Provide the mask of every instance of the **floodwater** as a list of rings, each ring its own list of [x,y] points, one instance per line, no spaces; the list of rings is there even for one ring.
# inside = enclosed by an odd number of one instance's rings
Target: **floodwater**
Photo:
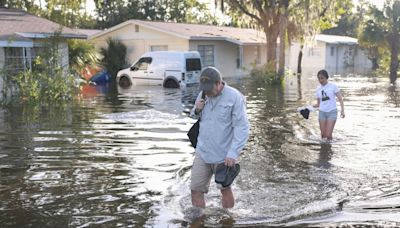
[[[85,88],[80,103],[56,109],[29,109],[18,107],[0,111],[0,227],[147,227],[258,226],[400,226],[400,96],[399,88],[390,87],[387,79],[352,76],[335,76],[330,80],[340,86],[345,98],[346,118],[337,120],[333,143],[320,142],[317,113],[312,112],[308,120],[303,119],[295,110],[299,107],[314,102],[314,90],[318,83],[314,76],[304,75],[300,84],[296,77],[289,77],[282,88],[277,86],[262,86],[249,80],[230,80],[229,84],[239,88],[247,98],[247,110],[251,125],[250,139],[240,158],[241,172],[233,186],[236,202],[235,209],[222,210],[219,193],[214,183],[206,197],[207,208],[203,217],[193,221],[185,219],[185,215],[191,209],[189,183],[194,150],[190,146],[185,133],[194,122],[187,113],[193,105],[197,92],[195,87],[184,89],[166,89],[159,87],[133,87],[119,90],[119,94],[97,88]]]

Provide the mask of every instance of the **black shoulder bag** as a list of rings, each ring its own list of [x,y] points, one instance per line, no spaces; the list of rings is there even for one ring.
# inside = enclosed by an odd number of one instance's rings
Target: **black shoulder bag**
[[[196,148],[198,135],[199,135],[199,130],[201,117],[199,117],[199,118],[193,125],[190,129],[187,134],[190,141],[193,147]],[[203,91],[202,93],[202,99],[206,98],[205,97],[205,93]]]

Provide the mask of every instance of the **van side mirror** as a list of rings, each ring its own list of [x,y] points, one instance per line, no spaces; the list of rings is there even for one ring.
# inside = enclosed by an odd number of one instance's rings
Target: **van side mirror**
[[[132,71],[134,71],[138,69],[134,66],[131,66],[130,69]]]

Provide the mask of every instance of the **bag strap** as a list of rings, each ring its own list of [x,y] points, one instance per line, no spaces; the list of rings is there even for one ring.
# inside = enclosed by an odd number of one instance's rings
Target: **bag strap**
[[[201,91],[202,95],[201,96],[201,100],[202,98],[205,102],[205,98],[206,94],[203,92],[205,91]],[[204,108],[203,106],[203,110],[200,112],[199,117],[199,121],[201,121],[202,111],[203,113]]]

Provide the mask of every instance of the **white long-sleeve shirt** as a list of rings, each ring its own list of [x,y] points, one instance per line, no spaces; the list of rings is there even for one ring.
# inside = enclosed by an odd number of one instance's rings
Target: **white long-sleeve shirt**
[[[198,140],[197,142],[196,151],[206,163],[214,164],[223,162],[226,157],[236,159],[247,142],[249,135],[249,123],[247,118],[245,97],[237,90],[225,84],[224,88],[218,96],[214,97],[206,97],[205,105],[202,111],[199,115],[195,115],[195,107],[191,110],[191,117],[201,117]],[[201,91],[196,100],[196,103],[201,97]]]

